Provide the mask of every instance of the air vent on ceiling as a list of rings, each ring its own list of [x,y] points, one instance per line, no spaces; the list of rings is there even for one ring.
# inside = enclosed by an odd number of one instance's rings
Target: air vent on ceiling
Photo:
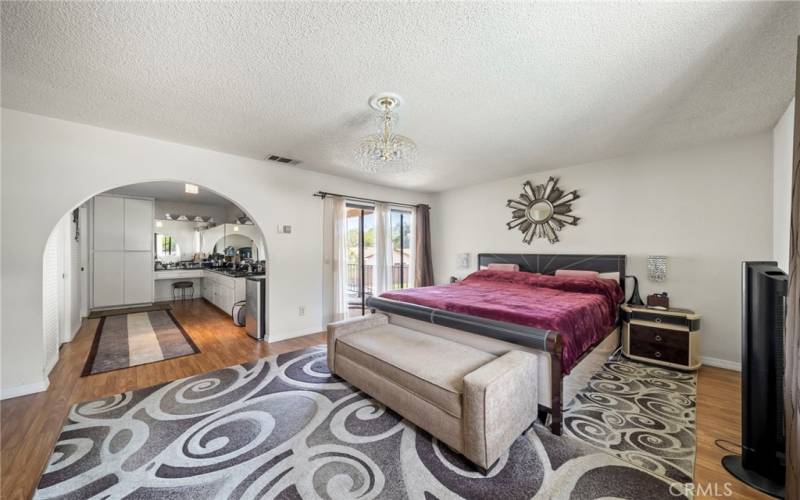
[[[276,155],[266,155],[265,160],[274,162],[286,165],[295,165],[301,162],[299,160],[283,157]]]

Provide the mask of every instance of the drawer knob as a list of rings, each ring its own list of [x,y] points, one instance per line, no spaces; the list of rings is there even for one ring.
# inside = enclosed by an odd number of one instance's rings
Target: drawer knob
[[[661,317],[657,317],[653,320],[657,323],[661,323],[662,321]]]
[[[662,341],[662,337],[660,335],[656,335],[655,338],[656,341],[660,342]]]
[[[661,355],[660,351],[655,351],[654,355],[656,358],[660,358],[661,356]]]

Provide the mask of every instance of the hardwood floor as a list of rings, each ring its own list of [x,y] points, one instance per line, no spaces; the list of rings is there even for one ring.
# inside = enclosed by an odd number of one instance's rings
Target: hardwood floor
[[[8,499],[30,498],[47,461],[69,407],[75,403],[154,385],[281,353],[288,352],[324,343],[326,334],[321,333],[270,344],[259,342],[246,335],[243,328],[235,327],[227,315],[202,299],[174,303],[173,313],[202,352],[198,354],[85,377],[80,376],[90,348],[99,319],[86,320],[74,340],[61,349],[58,363],[50,374],[50,387],[45,392],[0,402],[0,498]]]
[[[0,406],[0,497],[4,499],[29,498],[33,492],[70,406],[75,403],[154,385],[271,355],[300,349],[325,342],[325,334],[321,333],[270,344],[256,341],[246,335],[243,328],[235,327],[224,313],[202,300],[175,303],[173,312],[201,350],[199,354],[86,377],[80,377],[99,319],[87,320],[74,340],[61,349],[59,362],[51,373],[49,389],[42,393],[3,401]],[[726,439],[738,443],[740,414],[738,373],[720,369],[703,367],[699,374],[697,417],[697,435],[698,441],[695,478],[698,488],[712,488],[716,484],[716,491],[722,498],[727,483],[732,493],[730,498],[768,498],[733,479],[721,466],[720,460],[726,453],[714,444],[715,439]],[[704,489],[695,498],[713,498],[714,489]]]

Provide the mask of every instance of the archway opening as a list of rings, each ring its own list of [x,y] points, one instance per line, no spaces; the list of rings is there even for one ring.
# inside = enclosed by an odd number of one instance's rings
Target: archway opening
[[[259,225],[240,204],[210,188],[184,181],[158,180],[121,186],[101,192],[82,202],[61,218],[54,228],[42,255],[43,275],[43,340],[45,348],[45,376],[49,373],[57,359],[59,345],[72,340],[85,318],[132,315],[155,310],[165,310],[194,301],[195,310],[214,309],[217,319],[221,314],[244,335],[266,338],[268,331],[268,298],[265,292],[259,297],[263,304],[260,329],[251,333],[245,326],[248,281],[265,281],[269,262],[266,241]],[[151,342],[150,347],[156,359],[160,348],[165,360],[171,347],[159,337],[158,318],[148,318],[157,343]],[[121,328],[129,338],[135,329],[132,323]],[[126,340],[123,335],[116,349],[125,351]],[[126,352],[121,357],[136,358],[136,353]],[[137,342],[129,341],[129,349]],[[186,330],[178,323],[177,330]],[[259,289],[267,290],[265,282]]]

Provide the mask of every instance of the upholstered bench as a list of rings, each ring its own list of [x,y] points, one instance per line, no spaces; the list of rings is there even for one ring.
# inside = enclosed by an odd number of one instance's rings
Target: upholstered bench
[[[499,357],[455,342],[391,324],[385,314],[374,315],[328,324],[328,364],[331,371],[431,434],[470,460],[485,472],[531,424],[537,418],[537,359],[533,354],[513,350]]]

